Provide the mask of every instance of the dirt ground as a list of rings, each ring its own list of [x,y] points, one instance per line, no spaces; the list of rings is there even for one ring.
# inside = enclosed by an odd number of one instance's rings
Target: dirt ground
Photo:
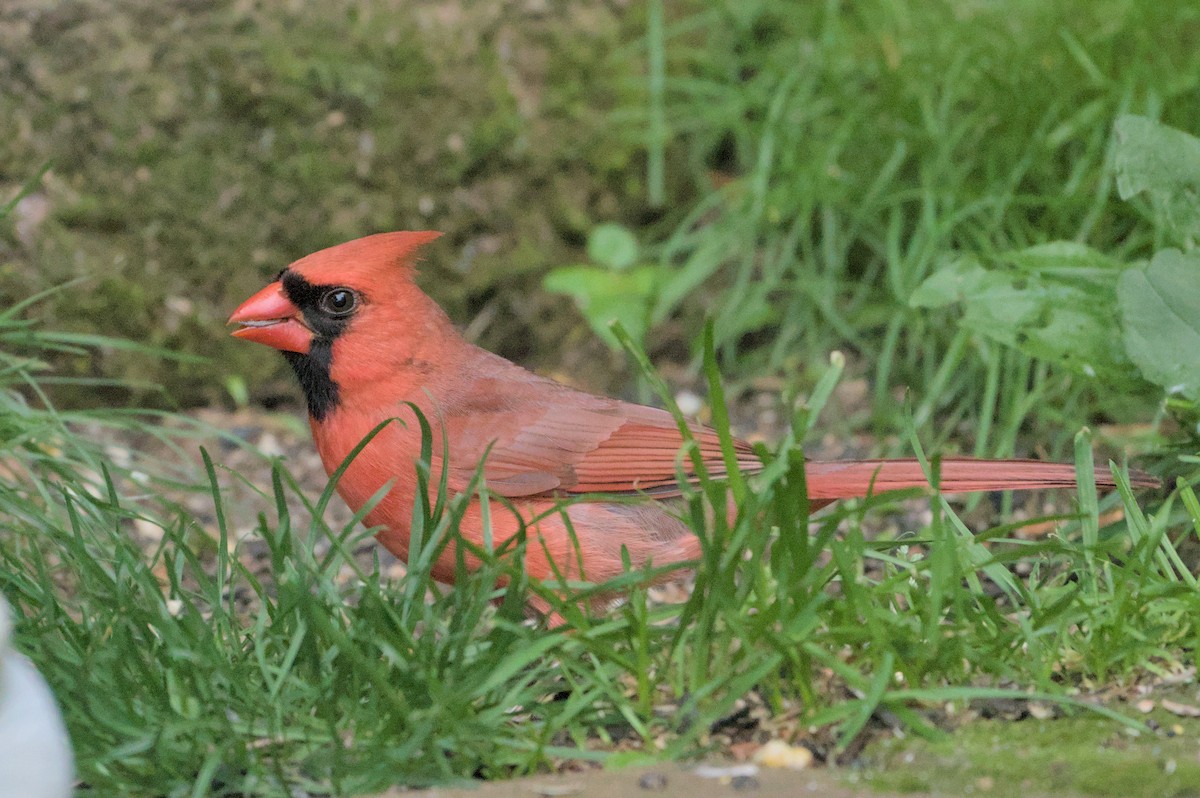
[[[664,765],[611,771],[599,770],[581,774],[533,777],[503,782],[482,783],[473,787],[395,790],[382,794],[378,798],[603,798],[609,796],[644,796],[648,798],[757,798],[888,798],[963,795],[956,786],[943,790],[925,791],[883,792],[866,785],[855,785],[860,774],[841,770],[813,769],[799,771],[777,768],[762,768],[739,775],[705,776],[703,766]],[[967,791],[981,795],[1019,795],[1023,798],[1071,798],[1084,795],[1073,791],[1029,792],[1016,785],[995,785],[984,778]],[[711,771],[734,770],[727,766],[708,766]]]
[[[823,770],[796,771],[760,768],[751,773],[721,766],[711,766],[712,770],[737,771],[735,775],[708,777],[698,775],[696,766],[665,765],[611,771],[601,770],[580,774],[537,777],[485,784],[478,787],[398,791],[389,791],[378,798],[534,798],[599,798],[603,796],[660,796],[664,798],[720,798],[738,796],[749,798],[799,798],[803,796],[820,796],[824,798],[848,798],[864,795],[887,798],[890,794],[852,786],[838,772]]]

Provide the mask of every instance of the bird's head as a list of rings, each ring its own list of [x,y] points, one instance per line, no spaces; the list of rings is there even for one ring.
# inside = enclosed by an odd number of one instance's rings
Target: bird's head
[[[391,357],[412,358],[405,350],[404,341],[420,342],[430,324],[441,328],[445,316],[414,284],[412,266],[417,249],[440,236],[436,231],[380,233],[315,252],[287,266],[271,283],[241,304],[229,318],[229,323],[241,325],[231,334],[281,350],[297,374],[308,399],[310,413],[318,420],[337,406],[340,388],[353,381],[368,382],[376,371],[386,368]]]

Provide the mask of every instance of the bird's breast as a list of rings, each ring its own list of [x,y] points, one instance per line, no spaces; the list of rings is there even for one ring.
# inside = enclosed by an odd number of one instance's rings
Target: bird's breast
[[[314,440],[326,473],[332,477],[345,465],[345,470],[338,479],[336,489],[351,509],[357,512],[387,484],[391,482],[391,489],[379,507],[405,505],[410,509],[416,486],[416,465],[421,449],[421,434],[412,412],[397,412],[396,416],[358,414],[350,413],[343,409],[321,421],[311,420]]]

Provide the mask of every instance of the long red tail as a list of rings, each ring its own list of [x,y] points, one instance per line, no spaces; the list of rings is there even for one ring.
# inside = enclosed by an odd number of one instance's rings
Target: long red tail
[[[913,459],[846,461],[811,461],[806,464],[807,491],[811,500],[824,504],[832,500],[867,496],[895,490],[929,486],[929,481],[919,462]],[[985,460],[969,458],[945,458],[940,461],[939,489],[945,493],[958,492],[1071,488],[1076,486],[1076,472],[1073,465],[1029,460]],[[1130,482],[1135,487],[1153,487],[1159,484],[1158,480],[1146,474],[1130,471]],[[1097,487],[1116,487],[1106,468],[1097,468],[1095,474]]]

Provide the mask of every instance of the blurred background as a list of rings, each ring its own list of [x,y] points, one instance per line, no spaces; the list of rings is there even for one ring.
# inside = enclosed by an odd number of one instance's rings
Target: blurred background
[[[1117,0],[0,0],[0,590],[14,610],[14,647],[29,656],[59,697],[83,787],[92,795],[333,795],[669,757],[718,752],[744,757],[768,736],[805,745],[824,763],[853,763],[854,784],[947,795],[1015,788],[1029,794],[1200,795],[1195,677],[1200,637],[1200,458],[1200,3]],[[383,557],[334,494],[301,419],[300,391],[278,354],[228,337],[227,315],[293,259],[358,236],[408,228],[446,233],[425,251],[420,282],[474,342],[544,374],[623,398],[655,399],[607,325],[618,319],[680,397],[705,417],[702,348],[707,323],[737,434],[782,443],[790,470],[770,466],[731,521],[690,498],[691,518],[736,555],[705,558],[690,603],[677,586],[557,633],[523,623],[524,576],[490,568],[435,590],[426,551],[453,528],[455,500],[415,510],[426,546],[405,564]],[[1163,478],[1163,491],[972,497],[954,514],[939,501],[862,501],[808,519],[786,424],[793,408],[825,407],[803,449],[821,457],[958,453],[1076,461],[1085,483],[1112,458]],[[976,727],[971,755],[908,746],[961,724]],[[1125,718],[1128,732],[1082,720],[1067,704]],[[860,763],[897,774],[874,782]]]
[[[1059,428],[1055,449],[1083,422],[1149,417],[1162,397],[1131,368],[1091,375],[1025,345],[1031,336],[997,336],[962,324],[961,308],[913,301],[922,282],[965,254],[985,260],[1056,239],[1078,243],[1126,260],[1147,256],[1163,238],[1144,209],[1115,197],[1110,154],[1114,118],[1140,112],[1183,127],[1200,117],[1200,13],[1193,4],[1121,0],[1046,4],[1040,0],[639,2],[620,0],[332,0],[323,4],[242,0],[5,0],[0,15],[0,201],[23,195],[0,228],[0,302],[6,305],[80,278],[27,312],[57,329],[119,336],[205,359],[163,359],[117,349],[61,357],[58,367],[75,376],[116,378],[122,384],[63,390],[62,403],[164,406],[296,402],[282,359],[229,339],[224,321],[232,308],[288,262],[319,248],[381,230],[436,229],[447,235],[427,251],[421,283],[477,343],[542,372],[570,376],[585,388],[629,393],[630,371],[606,333],[606,319],[619,316],[661,366],[694,375],[700,330],[712,316],[723,370],[738,384],[810,386],[836,347],[850,357],[849,424],[895,425],[907,389],[919,427],[939,418],[937,436],[972,428],[979,453],[1008,453],[1020,429]],[[1059,409],[1028,418],[1039,402]]]

